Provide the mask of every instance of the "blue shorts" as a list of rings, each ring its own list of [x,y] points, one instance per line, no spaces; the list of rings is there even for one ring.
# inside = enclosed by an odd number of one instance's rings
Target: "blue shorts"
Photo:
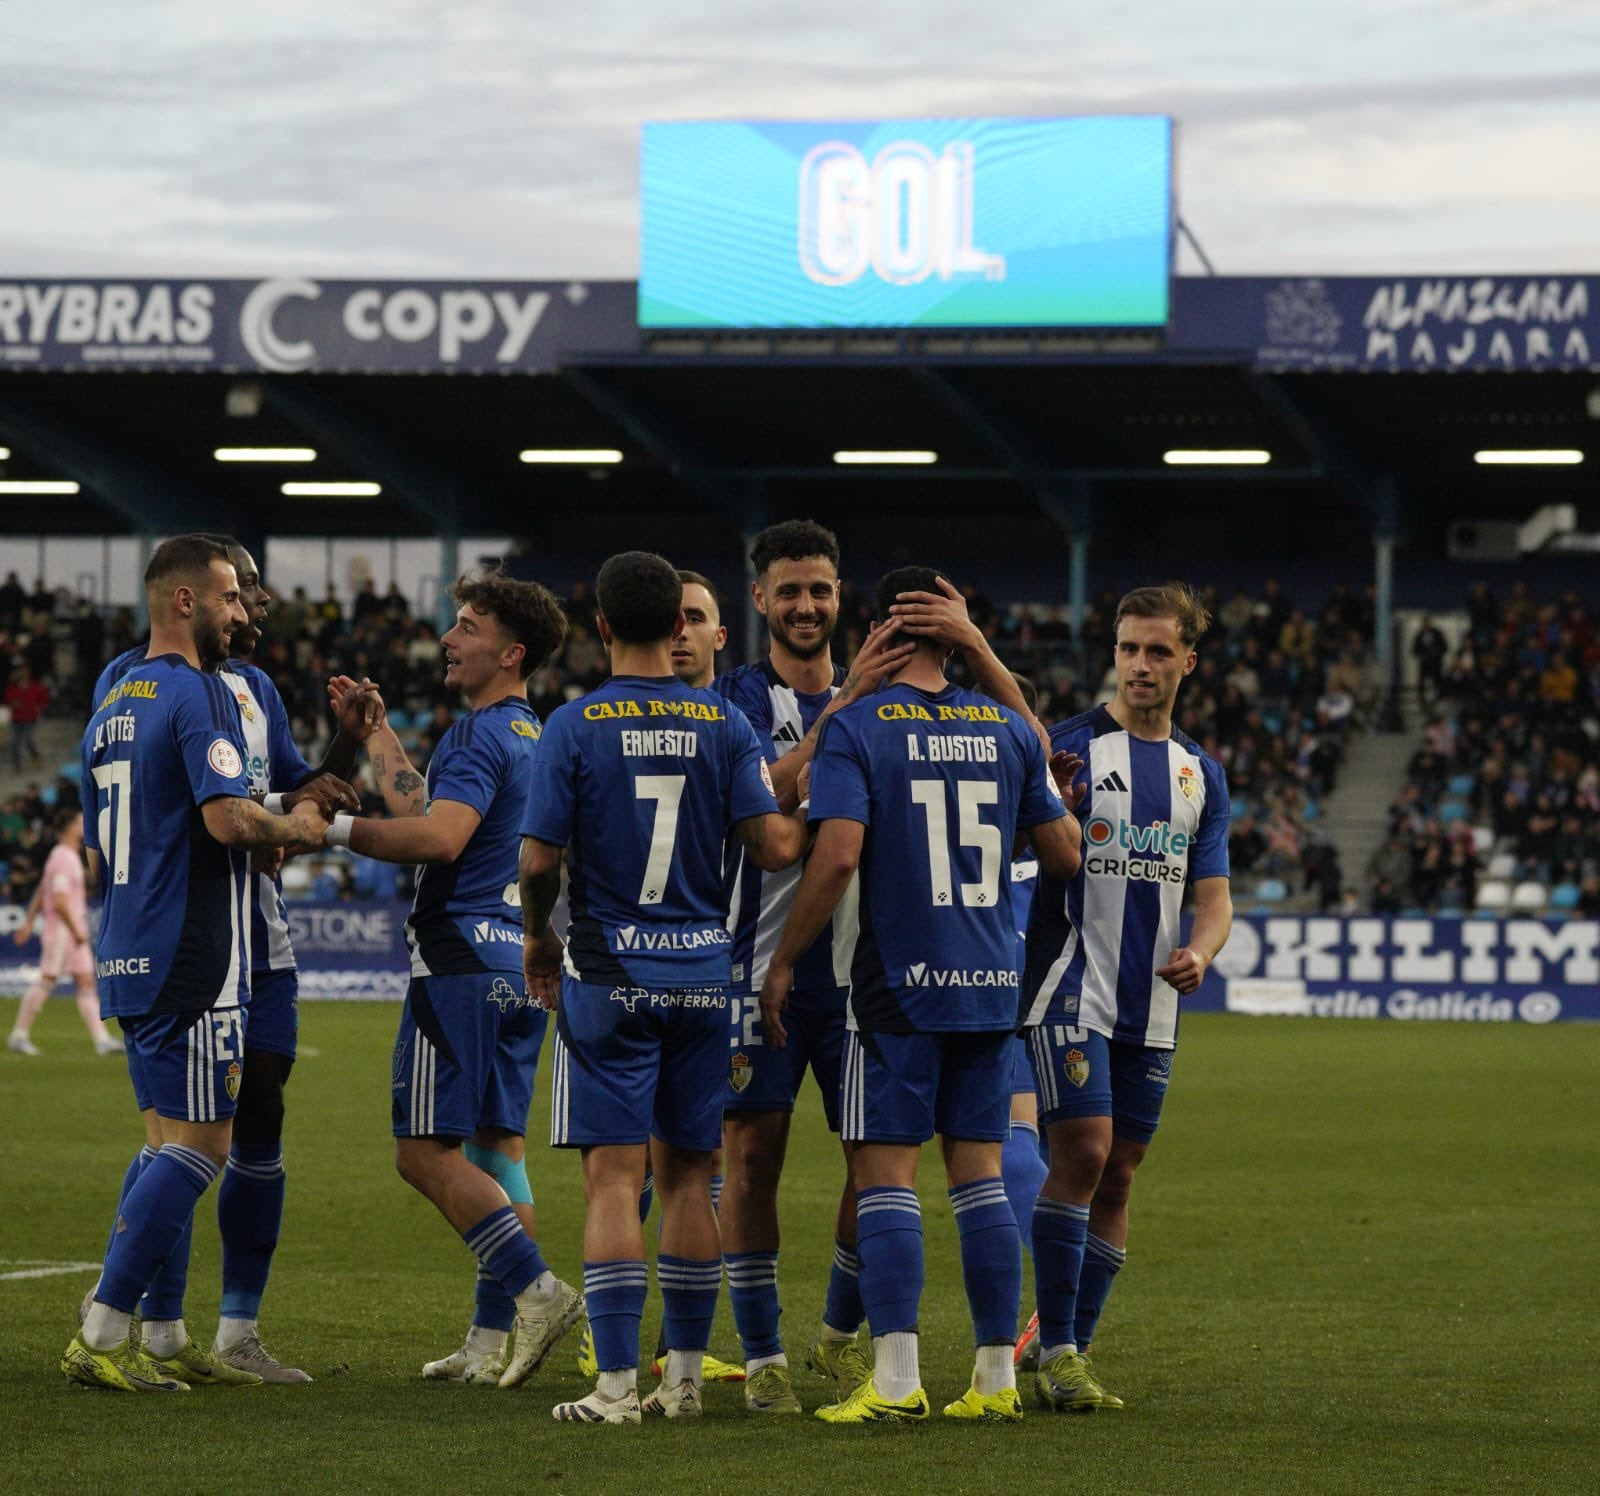
[[[407,992],[393,1055],[392,1082],[392,1132],[397,1137],[469,1138],[484,1127],[524,1136],[548,1014],[526,991],[521,973],[488,972],[413,978]]]
[[[921,1144],[936,1134],[961,1140],[1002,1142],[1009,1136],[1013,1034],[1009,1032],[847,1033],[841,1083],[843,1123],[841,1136],[845,1141],[894,1144]]]
[[[1110,1116],[1115,1134],[1142,1143],[1149,1143],[1156,1132],[1167,1091],[1175,1051],[1110,1040],[1095,1031],[1047,1022],[1025,1030],[1037,1083],[1041,1125],[1068,1118]]]
[[[1036,1094],[1035,1078],[1026,1040],[1019,1035],[1014,1038],[1012,1055],[1011,1092],[1013,1096],[1021,1094],[1032,1095]]]
[[[163,1012],[117,1018],[126,1041],[126,1059],[139,1111],[153,1109],[162,1117],[193,1122],[214,1122],[234,1117],[243,1071],[246,1013],[240,1008],[171,1013]]]
[[[829,1130],[839,1131],[839,1088],[846,1022],[847,993],[839,992],[822,999],[792,999],[782,1018],[789,1039],[781,1051],[769,1047],[760,1015],[759,993],[729,995],[734,1030],[730,1042],[732,1050],[723,1105],[726,1112],[792,1112],[809,1065],[819,1089]]]
[[[249,1048],[282,1055],[294,1060],[297,1050],[298,1018],[298,971],[293,967],[281,970],[257,970],[251,972],[248,1011]]]
[[[726,1080],[729,997],[724,988],[662,991],[581,983],[563,974],[552,1080],[552,1146],[571,1147],[642,1144],[653,1134],[686,1151],[708,1152],[719,1146]]]

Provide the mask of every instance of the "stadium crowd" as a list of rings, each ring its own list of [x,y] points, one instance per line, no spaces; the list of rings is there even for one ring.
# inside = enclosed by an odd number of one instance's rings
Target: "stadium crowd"
[[[1230,849],[1236,878],[1245,886],[1267,880],[1326,909],[1338,905],[1343,881],[1336,850],[1318,827],[1321,804],[1335,782],[1350,733],[1370,715],[1376,696],[1372,649],[1373,599],[1337,586],[1316,608],[1306,608],[1270,579],[1258,594],[1202,589],[1214,625],[1200,646],[1200,663],[1179,698],[1178,723],[1227,767],[1235,809]],[[391,720],[421,770],[461,707],[443,684],[438,631],[394,585],[381,594],[370,581],[343,599],[334,585],[315,600],[301,586],[274,601],[258,662],[279,685],[297,737],[315,761],[331,737],[325,683],[336,674],[375,679],[389,704]],[[1044,721],[1060,721],[1110,696],[1114,591],[1095,596],[1075,637],[1066,605],[1020,602],[998,605],[969,582],[962,589],[971,615],[1006,662],[1037,682]],[[16,680],[28,669],[50,694],[49,711],[59,719],[82,718],[88,681],[136,638],[133,616],[124,608],[106,619],[39,584],[26,594],[13,576],[0,592],[0,656]],[[529,680],[529,702],[543,719],[559,704],[598,686],[608,675],[590,586],[579,580],[563,599],[571,628],[564,646]],[[26,903],[50,845],[48,825],[62,806],[77,803],[73,780],[59,777],[13,796],[0,816],[5,900]],[[291,867],[285,890],[290,897],[349,898],[409,895],[409,873],[339,853]],[[846,579],[843,584],[835,657],[848,664],[870,631],[873,606],[861,587]],[[382,800],[362,782],[363,812],[382,815]]]
[[[1404,789],[1390,810],[1390,834],[1369,868],[1372,905],[1378,912],[1502,910],[1600,915],[1600,838],[1594,827],[1600,804],[1600,631],[1583,601],[1571,591],[1554,600],[1535,598],[1520,580],[1499,600],[1483,582],[1473,586],[1465,604],[1466,628],[1452,655],[1430,641],[1417,654],[1423,701],[1430,717]]]

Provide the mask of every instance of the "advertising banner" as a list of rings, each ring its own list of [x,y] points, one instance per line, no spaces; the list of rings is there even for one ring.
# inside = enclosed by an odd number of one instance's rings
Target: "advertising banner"
[[[1600,357],[1600,317],[1591,295],[1591,277],[1502,275],[1320,278],[1183,278],[1174,282],[1174,312],[1167,339],[1167,356],[1219,355],[1267,370],[1392,371],[1527,370],[1595,367]]]
[[[305,1000],[328,999],[362,1001],[403,999],[409,981],[410,961],[403,929],[410,905],[400,900],[380,901],[294,901],[286,904],[300,975],[300,997]],[[19,906],[0,906],[0,995],[19,996],[37,977],[40,948],[37,936],[19,948],[13,937],[22,925],[25,911]],[[98,922],[98,907],[90,910],[91,928]],[[64,982],[58,990],[67,991],[71,985]]]
[[[554,371],[563,353],[626,353],[638,350],[633,288],[629,282],[367,282],[280,277],[263,280],[0,280],[0,369],[136,369],[263,372],[526,373]]]
[[[1161,327],[1167,322],[1172,228],[1172,123],[1163,116],[1080,118],[999,118],[824,122],[733,122],[646,124],[643,135],[639,323],[644,328]]]
[[[1184,1001],[1184,1008],[1258,1015],[1543,1024],[1558,1020],[1600,1020],[1600,921],[1523,918],[1470,919],[1252,915],[1236,917],[1230,939],[1198,993]]]

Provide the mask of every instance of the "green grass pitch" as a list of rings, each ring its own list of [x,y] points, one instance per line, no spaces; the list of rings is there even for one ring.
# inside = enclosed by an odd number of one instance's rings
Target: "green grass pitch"
[[[309,1003],[289,1099],[287,1220],[262,1321],[268,1344],[317,1375],[313,1386],[194,1392],[180,1401],[71,1391],[56,1370],[92,1272],[0,1281],[0,1484],[10,1490],[562,1491],[1316,1492],[1593,1491],[1600,1462],[1600,1132],[1595,1107],[1600,1028],[1406,1024],[1195,1017],[1188,1022],[1164,1126],[1136,1188],[1129,1260],[1106,1313],[1095,1360],[1105,1381],[1128,1400],[1127,1412],[1065,1418],[1031,1410],[1021,1427],[828,1428],[810,1418],[773,1423],[744,1414],[737,1388],[711,1387],[701,1423],[625,1429],[555,1426],[549,1404],[582,1392],[570,1340],[541,1374],[515,1393],[422,1384],[420,1363],[457,1347],[470,1315],[473,1264],[464,1247],[392,1171],[387,1079],[396,1007]],[[141,1139],[121,1063],[94,1058],[69,1001],[54,1000],[35,1031],[42,1059],[0,1054],[0,1268],[99,1258],[122,1170]],[[783,1200],[785,1328],[798,1363],[820,1310],[840,1165],[811,1095],[797,1120]],[[971,1350],[953,1226],[931,1153],[922,1177],[928,1257],[922,1328],[924,1380],[936,1408],[965,1387]],[[582,1205],[576,1156],[544,1149],[544,1080],[529,1130],[543,1247],[558,1271],[577,1279]],[[201,1205],[187,1305],[191,1329],[210,1337],[219,1293],[213,1194]],[[736,1344],[724,1294],[712,1348],[733,1359]],[[820,1383],[799,1373],[808,1407],[822,1400]]]

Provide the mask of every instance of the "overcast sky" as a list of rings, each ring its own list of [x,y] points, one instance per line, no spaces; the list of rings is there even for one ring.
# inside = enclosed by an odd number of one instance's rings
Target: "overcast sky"
[[[0,0],[0,275],[127,274],[631,278],[637,271],[637,130],[644,119],[1161,112],[1179,120],[1179,209],[1221,272],[1600,271],[1600,0],[985,0],[876,0],[138,0]]]

